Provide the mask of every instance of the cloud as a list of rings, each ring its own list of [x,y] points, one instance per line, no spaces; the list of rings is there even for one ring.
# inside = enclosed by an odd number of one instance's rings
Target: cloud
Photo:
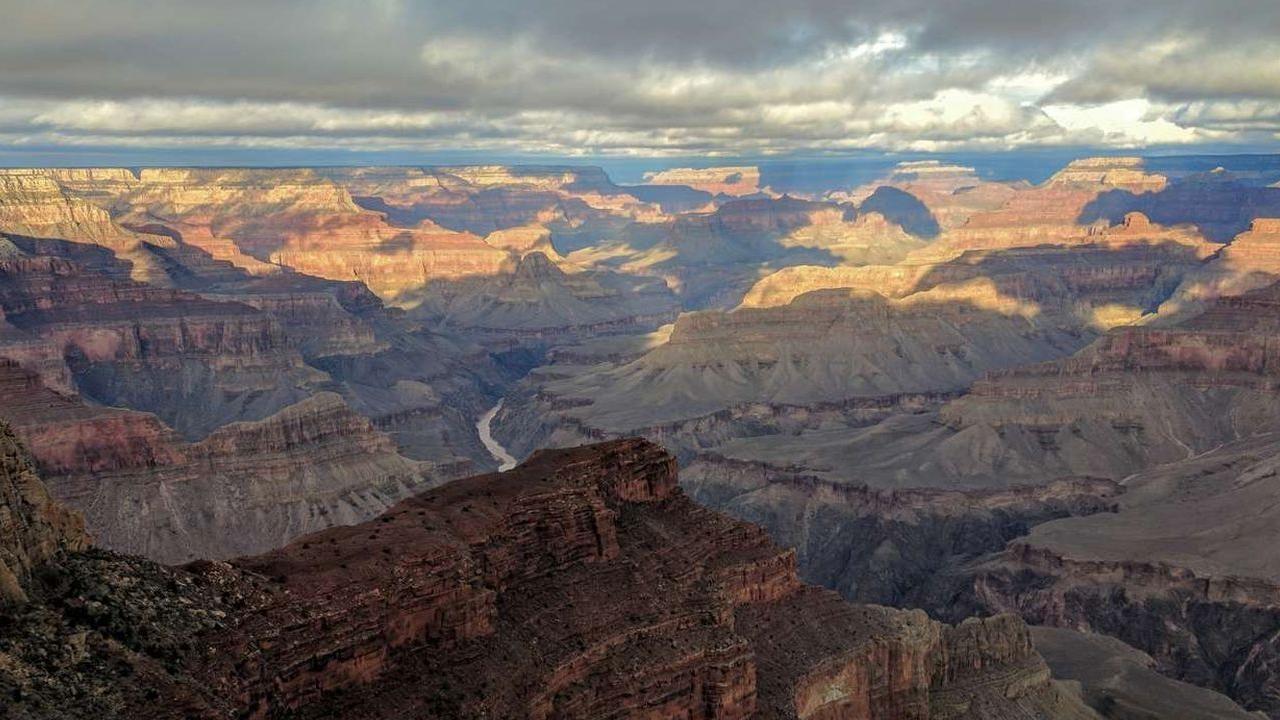
[[[7,9],[0,38],[0,141],[9,145],[304,148],[493,150],[569,154],[782,154],[801,151],[990,149],[1070,144],[1134,147],[1156,144],[1273,142],[1280,129],[1280,60],[1272,49],[1280,27],[1280,2],[1243,0],[1224,5],[1191,0],[806,0],[784,3],[760,0],[528,0],[253,1],[51,0]]]

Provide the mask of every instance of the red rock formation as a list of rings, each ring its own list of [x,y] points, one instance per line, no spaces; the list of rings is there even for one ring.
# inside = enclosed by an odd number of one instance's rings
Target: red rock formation
[[[344,188],[310,170],[235,170],[145,169],[132,182],[94,183],[91,178],[63,178],[63,182],[91,199],[113,206],[122,224],[176,237],[180,242],[257,274],[271,274],[280,265],[332,280],[360,280],[391,301],[435,278],[494,272],[506,256],[471,234],[450,232],[428,222],[412,229],[389,226],[382,214],[361,209]]]
[[[53,559],[61,553],[80,550],[87,546],[89,541],[82,518],[51,498],[31,466],[25,450],[18,442],[7,426],[0,422],[0,606],[23,602],[26,598],[24,587],[34,569]]]
[[[833,594],[800,585],[792,555],[771,545],[760,530],[696,507],[677,490],[674,459],[642,441],[622,441],[588,448],[539,454],[511,473],[462,480],[400,504],[374,523],[311,535],[280,551],[236,563],[240,567],[272,578],[287,591],[245,617],[218,643],[220,653],[254,660],[234,666],[216,662],[207,668],[258,717],[290,708],[304,717],[337,711],[351,717],[389,717],[430,707],[445,715],[523,717],[661,717],[746,718],[760,712],[779,717],[930,717],[931,694],[964,704],[1009,702],[979,685],[986,673],[1006,672],[1008,688],[1033,705],[1058,697],[1044,679],[1019,681],[1043,671],[1020,625],[1007,619],[953,630],[929,621],[923,614],[845,605]]]
[[[1166,181],[1162,176],[1144,174],[1140,158],[1089,158],[1075,161],[1040,186],[1019,188],[998,208],[974,214],[961,226],[950,229],[936,242],[912,255],[912,262],[935,262],[949,259],[969,250],[1029,247],[1045,244],[1126,244],[1138,241],[1149,243],[1177,243],[1193,247],[1204,258],[1218,248],[1197,232],[1184,228],[1161,228],[1131,215],[1121,231],[1109,233],[1107,221],[1082,222],[1087,206],[1105,192],[1119,190],[1139,192],[1160,190]]]
[[[403,502],[372,523],[314,534],[276,552],[227,564],[202,562],[177,571],[100,553],[69,557],[47,569],[41,604],[0,626],[0,646],[14,649],[0,669],[0,684],[20,712],[52,712],[76,719],[110,714],[158,718],[269,717],[439,717],[830,718],[856,716],[870,719],[987,717],[1069,719],[1090,717],[1080,704],[1053,684],[1020,623],[1006,616],[947,628],[917,612],[845,604],[835,595],[798,582],[792,553],[773,546],[760,530],[696,506],[677,489],[674,459],[646,442],[633,440],[537,455],[511,473],[466,479]],[[43,649],[48,643],[81,643],[76,660]],[[69,668],[122,666],[130,672],[79,674]],[[97,621],[84,626],[75,608],[90,608]],[[94,691],[71,706],[68,698],[89,686]]]

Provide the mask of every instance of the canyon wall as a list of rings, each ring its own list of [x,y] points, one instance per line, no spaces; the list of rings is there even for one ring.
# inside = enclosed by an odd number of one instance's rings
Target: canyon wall
[[[62,711],[66,717],[333,717],[389,717],[426,713],[440,716],[787,718],[1095,718],[1080,700],[1051,679],[1023,624],[1009,616],[945,626],[919,613],[847,604],[830,592],[801,584],[794,574],[794,555],[771,544],[761,530],[696,506],[678,489],[674,459],[645,441],[631,440],[539,454],[511,473],[464,479],[401,503],[372,523],[310,535],[281,550],[227,564],[205,562],[174,570],[99,551],[69,557],[46,570],[33,610],[0,630],[0,682],[21,712]],[[98,672],[87,682],[95,691],[72,706],[57,691],[76,686],[73,667],[129,667],[128,672]]]

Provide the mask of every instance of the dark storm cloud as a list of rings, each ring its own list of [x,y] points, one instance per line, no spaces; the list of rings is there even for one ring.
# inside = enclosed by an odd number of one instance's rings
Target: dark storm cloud
[[[861,147],[913,148],[1061,143],[1101,137],[1117,144],[1275,138],[1273,103],[1280,103],[1280,65],[1273,48],[1280,31],[1280,3],[1266,0],[1207,3],[1199,0],[918,0],[872,1],[642,0],[297,1],[147,2],[140,0],[4,0],[0,37],[0,133],[11,142],[97,142],[114,137],[171,142],[278,142],[330,144],[341,138],[374,146],[417,142],[428,146],[508,144],[529,149],[586,149],[661,152],[688,148],[775,151]],[[1128,125],[1090,126],[1089,105],[1130,101]],[[1240,115],[1240,102],[1252,102],[1249,122],[1217,120]]]

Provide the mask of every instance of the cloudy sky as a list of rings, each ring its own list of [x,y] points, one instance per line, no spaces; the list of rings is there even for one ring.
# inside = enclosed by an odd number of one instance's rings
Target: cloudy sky
[[[205,160],[252,151],[326,154],[470,152],[570,156],[752,156],[873,151],[975,151],[1038,147],[1271,149],[1280,146],[1280,3],[1275,0],[731,0],[222,0],[196,3],[173,0],[0,0],[0,158],[92,161],[99,153],[175,153]]]

